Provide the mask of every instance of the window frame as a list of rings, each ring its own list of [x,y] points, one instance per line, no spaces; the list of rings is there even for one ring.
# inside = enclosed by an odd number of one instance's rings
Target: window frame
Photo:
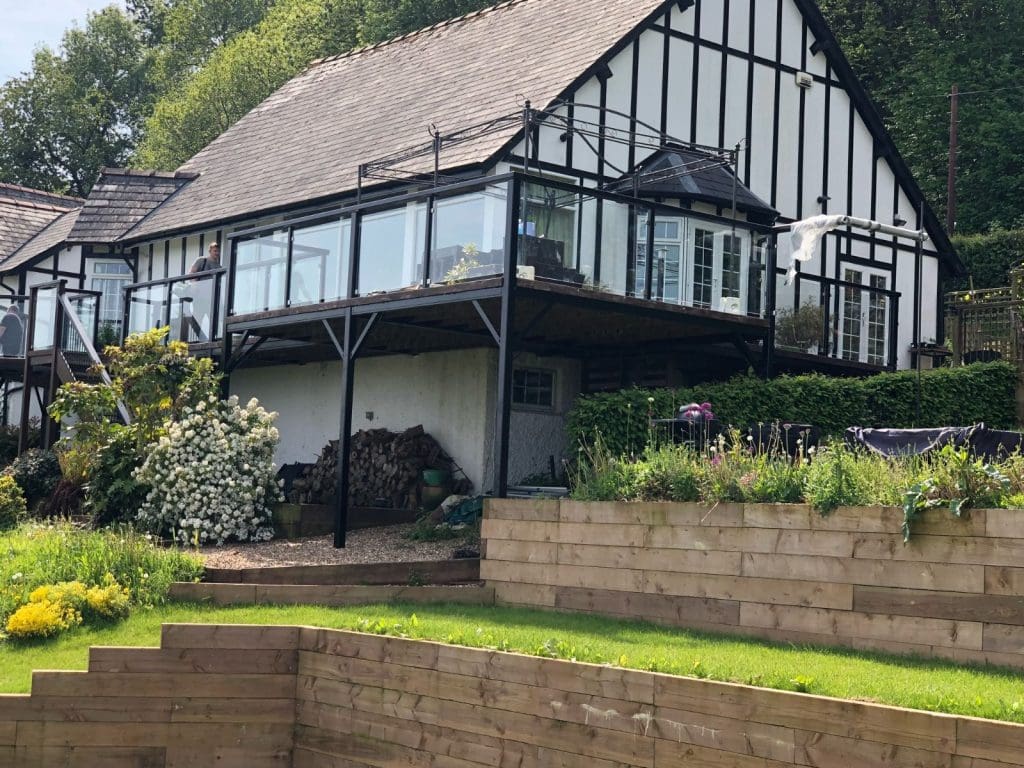
[[[511,406],[517,409],[548,413],[555,412],[558,404],[557,387],[557,370],[538,366],[515,366],[512,371]],[[517,389],[523,392],[525,398],[531,390],[541,395],[546,391],[550,393],[550,404],[538,402],[531,403],[517,399]],[[516,379],[519,374],[537,374],[540,378],[539,383],[531,385],[529,381],[517,386]],[[549,377],[549,383],[544,383],[544,377]]]

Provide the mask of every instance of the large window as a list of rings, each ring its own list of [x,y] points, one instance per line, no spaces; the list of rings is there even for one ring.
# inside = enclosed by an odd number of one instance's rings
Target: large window
[[[123,288],[131,282],[133,274],[129,266],[123,262],[94,262],[93,266],[90,290],[101,292],[99,311],[99,322],[101,327],[107,327],[119,334],[121,329],[124,308],[123,299]]]
[[[516,368],[513,372],[512,401],[513,405],[524,406],[537,409],[554,410],[554,390],[555,374],[552,370],[529,368]]]

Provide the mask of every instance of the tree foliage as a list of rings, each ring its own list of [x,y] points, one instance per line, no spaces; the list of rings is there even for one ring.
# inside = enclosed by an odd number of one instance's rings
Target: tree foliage
[[[113,5],[90,16],[84,28],[73,27],[64,34],[60,54],[44,47],[36,52],[31,73],[10,80],[0,88],[0,180],[46,189],[84,195],[89,191],[101,167],[125,165],[134,150],[135,138],[149,109],[152,94],[147,75],[151,56],[141,41],[139,26]]]
[[[139,164],[166,169],[173,169],[190,158],[314,59],[343,52],[357,46],[366,45],[489,5],[491,0],[278,0],[257,25],[239,34],[209,56],[204,66],[172,88],[157,104],[147,124],[146,137],[139,151]],[[256,3],[260,0],[220,0],[224,2]],[[167,36],[173,34],[168,21]]]
[[[960,103],[957,231],[972,232],[1017,225],[1024,219],[1024,88],[1017,77],[1024,63],[1024,15],[1017,0],[821,0],[821,5],[854,68],[879,105],[901,153],[909,163],[930,202],[942,216],[945,212],[951,86],[957,84],[963,95]]]

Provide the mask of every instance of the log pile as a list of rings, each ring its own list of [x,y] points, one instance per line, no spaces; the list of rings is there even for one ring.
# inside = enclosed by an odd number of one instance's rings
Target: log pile
[[[350,504],[354,506],[417,509],[419,505],[419,488],[424,468],[452,471],[452,461],[433,437],[426,433],[421,425],[398,434],[385,429],[361,430],[352,437],[350,464]],[[308,466],[292,483],[288,499],[291,503],[308,504],[334,504],[336,488],[338,440],[326,445],[316,463]]]

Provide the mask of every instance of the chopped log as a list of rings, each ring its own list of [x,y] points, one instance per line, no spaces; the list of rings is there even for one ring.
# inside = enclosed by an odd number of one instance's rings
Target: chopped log
[[[398,434],[385,429],[360,430],[351,439],[349,503],[361,507],[389,507],[399,509],[416,509],[419,505],[419,492],[422,473],[425,469],[453,470],[453,462],[436,440],[419,425]],[[338,441],[334,440],[325,446],[315,464],[310,465],[292,482],[288,500],[293,503],[308,504],[335,504]],[[461,490],[468,490],[468,481],[461,480],[454,483]]]

